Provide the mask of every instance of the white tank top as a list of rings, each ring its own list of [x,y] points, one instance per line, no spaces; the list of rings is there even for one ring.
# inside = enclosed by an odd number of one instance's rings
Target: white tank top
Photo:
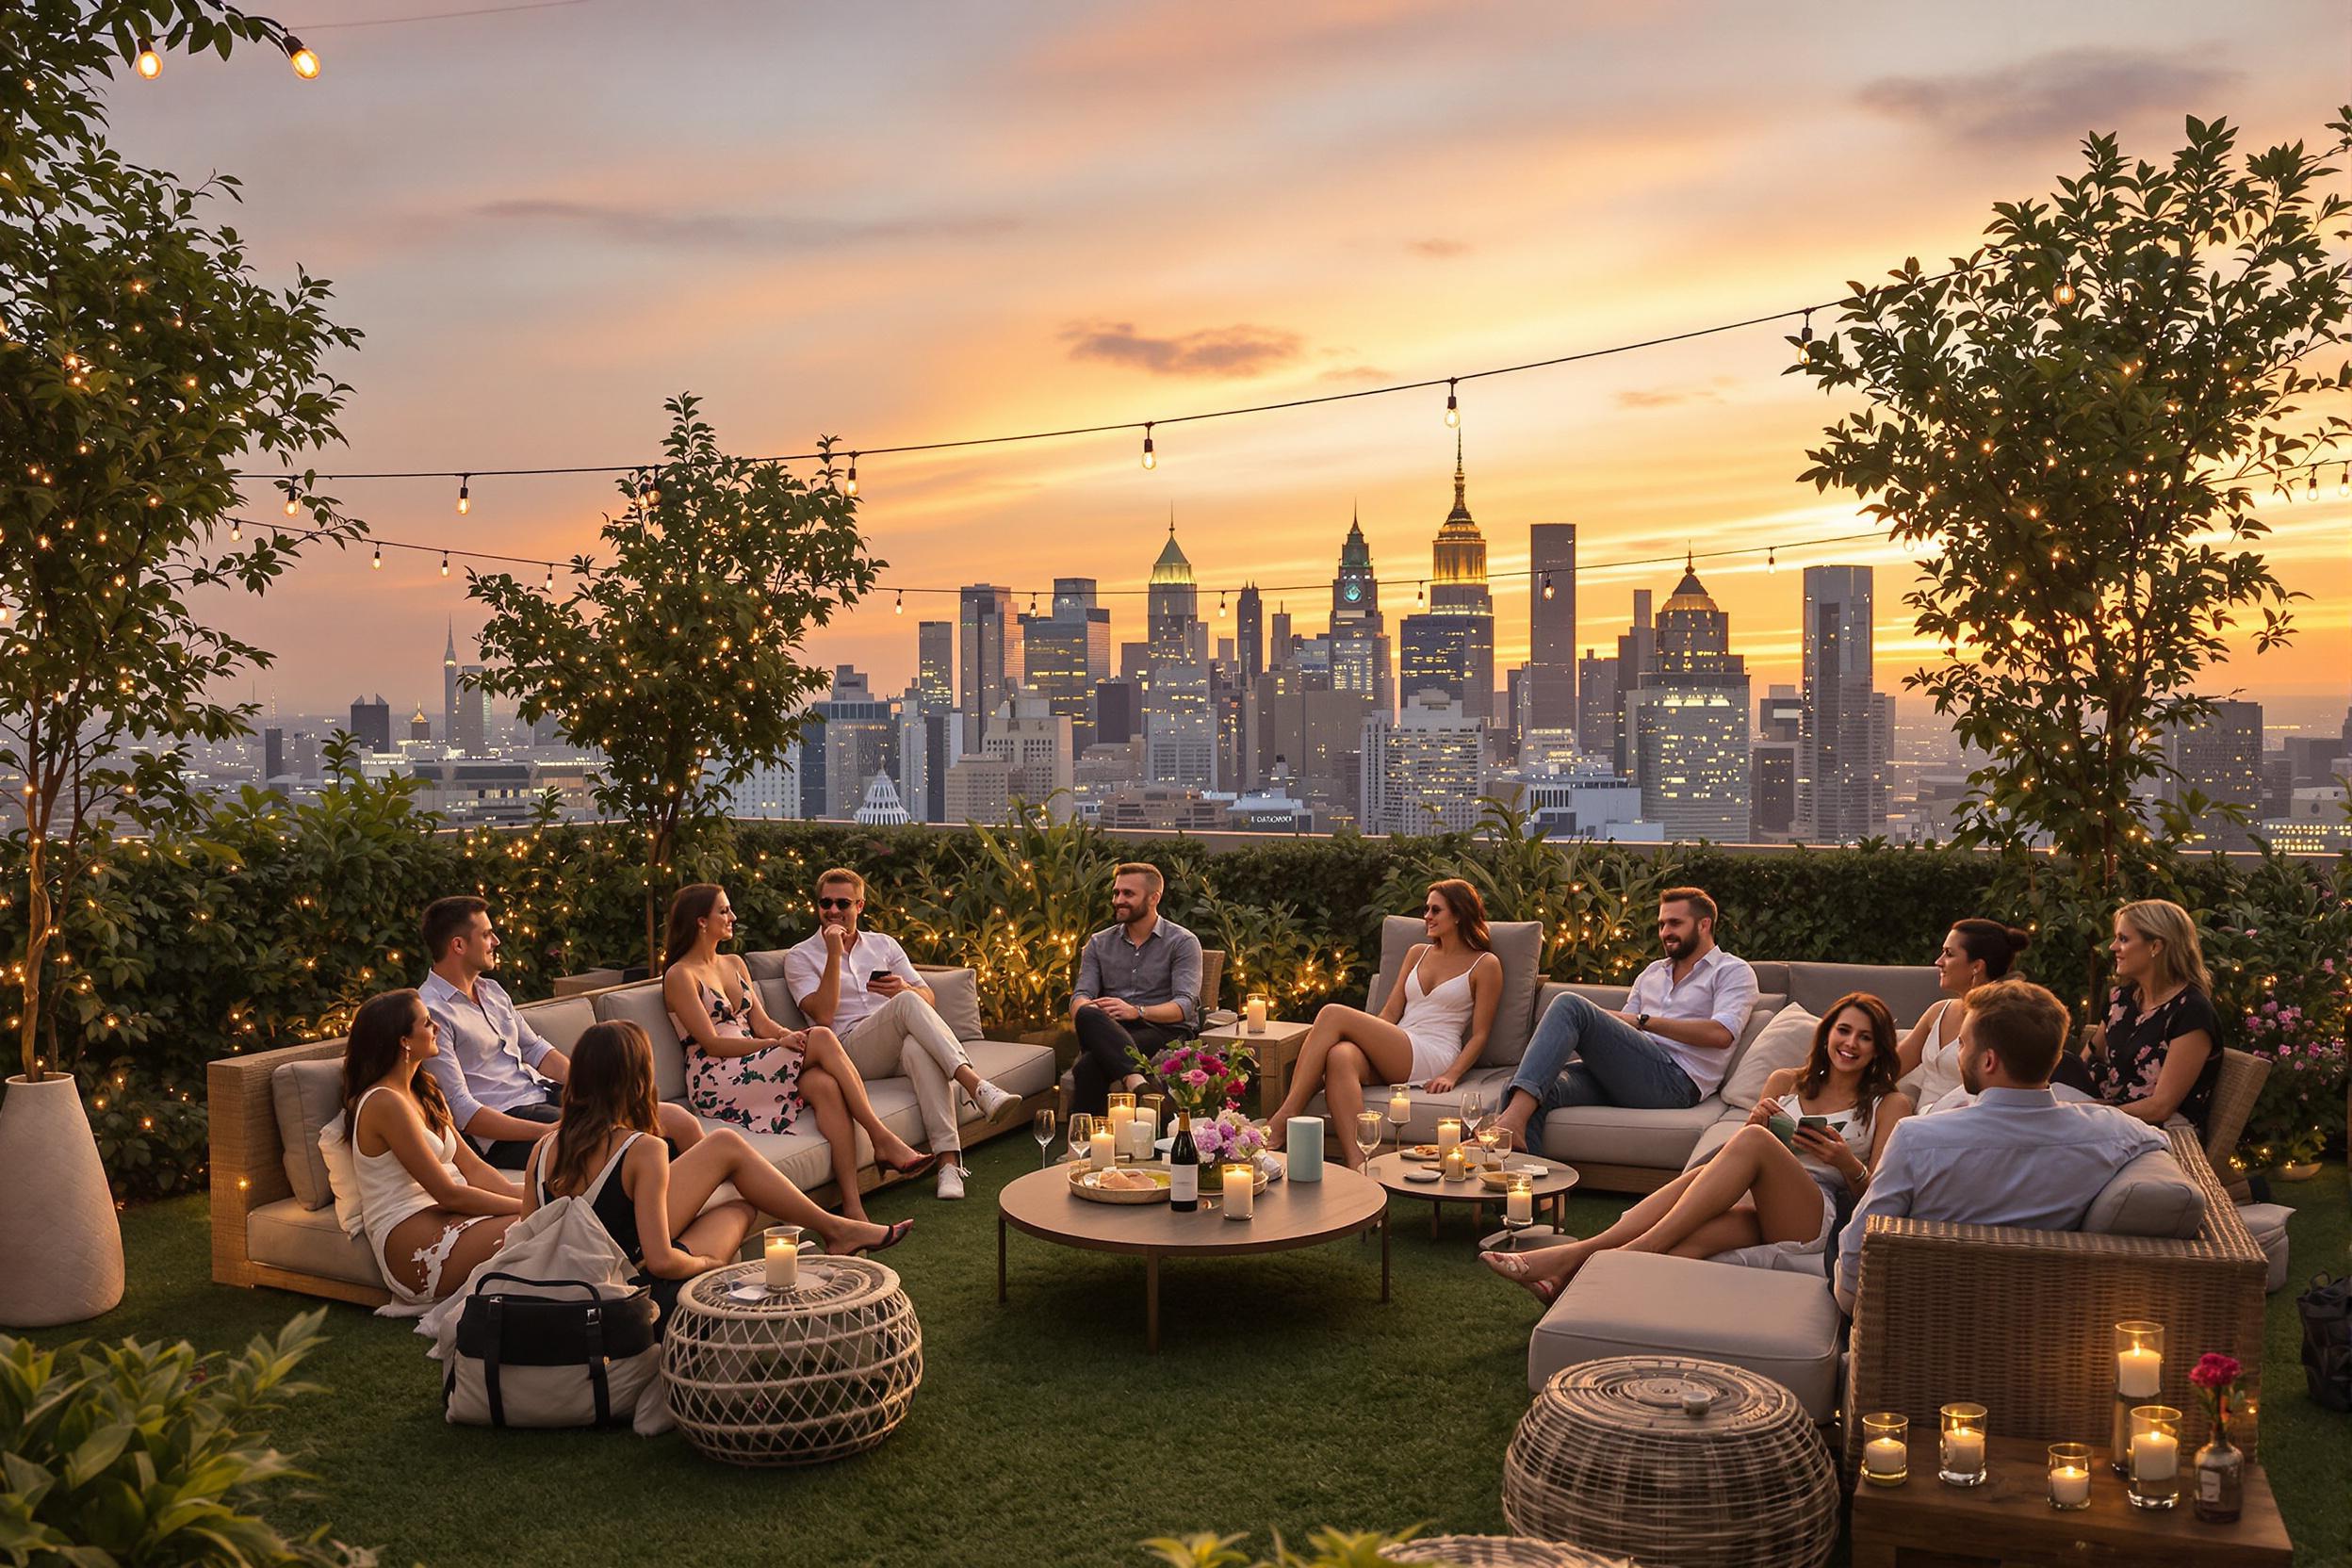
[[[1414,1081],[1424,1081],[1446,1070],[1462,1051],[1466,1040],[1475,1006],[1475,995],[1467,970],[1426,992],[1421,988],[1420,964],[1415,962],[1405,976],[1405,1003],[1398,1023],[1413,1042]]]
[[[1921,1052],[1920,1062],[1912,1079],[1912,1096],[1917,1111],[1926,1112],[1946,1094],[1961,1086],[1958,1031],[1959,1014],[1950,1000],[1938,1004]],[[1946,1024],[1952,1025],[1949,1037],[1945,1035]]]
[[[436,1205],[433,1199],[408,1170],[389,1147],[374,1156],[362,1152],[356,1135],[350,1140],[364,1224],[377,1253],[382,1256],[385,1235],[403,1219]],[[436,1152],[438,1162],[453,1181],[463,1184],[465,1180],[456,1164],[457,1151],[454,1129],[444,1127]],[[366,1091],[353,1110],[353,1130],[356,1135],[360,1114],[369,1098],[385,1087],[380,1085]]]

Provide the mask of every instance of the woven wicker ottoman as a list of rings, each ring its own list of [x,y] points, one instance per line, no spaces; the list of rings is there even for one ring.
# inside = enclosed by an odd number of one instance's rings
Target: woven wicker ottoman
[[[678,1428],[688,1443],[709,1458],[744,1466],[809,1466],[878,1446],[905,1417],[923,1377],[923,1346],[919,1321],[894,1270],[865,1258],[821,1257],[803,1262],[797,1289],[745,1302],[729,1295],[731,1285],[760,1281],[764,1263],[740,1264],[701,1275],[685,1288],[664,1339],[662,1369]]]
[[[1514,1531],[1597,1553],[1630,1557],[1646,1568],[1821,1568],[1838,1540],[1839,1493],[1834,1464],[1811,1420],[1787,1387],[1741,1367],[1688,1358],[1624,1357],[1585,1363],[1554,1374],[1523,1417],[1506,1456],[1502,1494],[1503,1514]]]
[[[1435,1536],[1417,1539],[1382,1549],[1381,1560],[1388,1562],[1443,1564],[1454,1568],[1641,1568],[1627,1560],[1596,1556],[1563,1544],[1517,1537],[1478,1536]]]

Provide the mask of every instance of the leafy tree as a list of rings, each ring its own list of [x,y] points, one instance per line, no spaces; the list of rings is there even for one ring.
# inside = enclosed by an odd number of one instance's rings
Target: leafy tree
[[[831,438],[821,441],[824,484],[805,485],[782,466],[725,455],[692,394],[665,402],[672,423],[662,469],[620,482],[629,506],[600,531],[613,558],[605,564],[583,553],[570,564],[577,583],[560,599],[508,574],[471,575],[468,593],[491,610],[482,639],[484,691],[515,697],[525,721],[552,714],[570,743],[602,752],[594,796],[599,810],[630,823],[645,835],[644,923],[648,964],[659,966],[658,906],[681,843],[724,817],[731,791],[760,767],[779,762],[806,723],[805,702],[826,687],[825,671],[801,660],[806,635],[872,590],[879,567],[857,527],[855,499],[832,483]]]
[[[2334,170],[2298,142],[2239,158],[2233,126],[2188,119],[2187,144],[2165,164],[2125,159],[2112,135],[2087,138],[2082,175],[2062,181],[2053,199],[1997,204],[1986,245],[1932,277],[1915,260],[1838,305],[1840,328],[1790,368],[1864,404],[1831,427],[1803,479],[1854,491],[1899,541],[1921,547],[1923,585],[1910,596],[1919,631],[1945,646],[1945,661],[1907,678],[1988,761],[1972,775],[1957,841],[2015,846],[2045,840],[2070,858],[2078,904],[2101,907],[2160,867],[2179,826],[2144,816],[2139,796],[2163,771],[2163,736],[2211,711],[2203,682],[2226,656],[2229,629],[2251,619],[2261,651],[2290,637],[2290,598],[2259,550],[2258,492],[2278,490],[2352,425],[2306,409],[2311,395],[2352,386],[2352,366],[2308,368],[2345,335],[2347,267],[2327,250],[2347,201],[2322,188]],[[2352,121],[2346,109],[2329,152],[2344,152]]]
[[[33,0],[0,10],[0,757],[25,851],[17,1030],[25,1073],[40,1077],[47,975],[73,963],[56,945],[66,906],[107,892],[122,830],[153,831],[191,821],[198,806],[182,782],[183,743],[242,734],[253,708],[210,695],[270,655],[201,620],[188,601],[207,590],[260,594],[291,561],[302,537],[237,523],[239,462],[292,455],[340,438],[334,421],[348,389],[320,368],[327,351],[355,346],[358,335],[325,319],[326,285],[302,271],[281,292],[256,281],[237,231],[204,220],[205,203],[237,196],[236,181],[219,176],[197,188],[125,161],[107,146],[100,90],[143,41],[228,55],[237,41],[281,43],[281,27],[203,0],[148,0],[145,4]],[[359,531],[326,497],[309,494],[307,535],[343,543]],[[88,975],[59,975],[78,994],[90,990]]]

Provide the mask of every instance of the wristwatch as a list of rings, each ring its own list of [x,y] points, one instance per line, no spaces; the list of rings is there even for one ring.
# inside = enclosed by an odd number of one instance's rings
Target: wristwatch
[[[1645,1012],[1638,1016],[1637,1028],[1643,1032],[1648,1032],[1652,1015]]]

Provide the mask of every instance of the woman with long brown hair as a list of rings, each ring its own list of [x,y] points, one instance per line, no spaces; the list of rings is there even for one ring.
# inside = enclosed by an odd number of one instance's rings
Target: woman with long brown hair
[[[403,1305],[418,1306],[443,1298],[498,1249],[522,1204],[515,1184],[490,1167],[456,1130],[447,1101],[422,1064],[438,1053],[438,1029],[416,989],[401,989],[372,997],[357,1010],[347,1040],[342,1077],[343,1116],[321,1137],[339,1140],[349,1151],[360,1218],[392,1295]]]
[[[761,1212],[811,1230],[832,1252],[882,1250],[903,1239],[912,1220],[887,1228],[822,1210],[732,1128],[713,1132],[674,1159],[659,1131],[659,1098],[650,1041],[641,1026],[627,1021],[607,1021],[586,1029],[574,1047],[558,1131],[536,1145],[526,1166],[524,1214],[557,1197],[577,1197],[586,1203],[668,1312],[683,1281],[730,1262]],[[711,1195],[725,1183],[732,1183],[743,1198],[710,1205]]]
[[[689,1108],[747,1133],[791,1133],[804,1112],[811,1113],[827,1145],[843,1214],[863,1220],[856,1128],[866,1130],[878,1162],[904,1177],[921,1176],[939,1159],[920,1153],[888,1127],[871,1103],[861,1076],[831,1029],[789,1030],[767,1014],[743,957],[720,950],[734,935],[735,915],[723,888],[702,882],[680,888],[671,906],[664,959],[663,992],[673,1023],[685,1047]]]
[[[1909,1094],[1921,1113],[1960,1086],[1958,1034],[1967,994],[1977,987],[2005,978],[2017,956],[2031,944],[2031,933],[1992,920],[1970,917],[1952,923],[1934,962],[1944,997],[1927,1010],[1897,1046],[1897,1076],[1913,1078]]]
[[[1379,1014],[1333,1003],[1321,1008],[1299,1052],[1283,1102],[1271,1119],[1270,1142],[1282,1149],[1288,1123],[1319,1089],[1325,1093],[1332,1124],[1347,1135],[1364,1107],[1364,1085],[1422,1083],[1434,1094],[1448,1093],[1477,1062],[1493,1025],[1502,985],[1501,963],[1493,951],[1482,900],[1471,883],[1455,877],[1430,884],[1422,912],[1429,941],[1412,946]],[[1353,1169],[1364,1157],[1348,1135],[1339,1140],[1340,1155]]]

